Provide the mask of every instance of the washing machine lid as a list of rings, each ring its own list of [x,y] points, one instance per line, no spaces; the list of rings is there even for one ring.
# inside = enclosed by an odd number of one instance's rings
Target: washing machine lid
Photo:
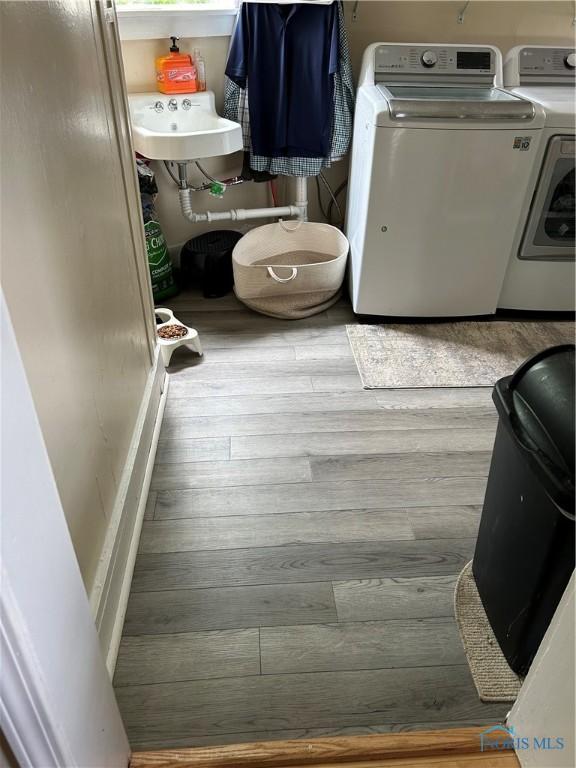
[[[532,120],[536,114],[532,103],[518,95],[497,88],[478,86],[474,87],[379,84],[377,87],[388,103],[389,116],[393,120],[403,121],[412,119],[441,120],[499,121],[513,120],[515,121]],[[388,124],[379,120],[378,125]]]
[[[575,131],[576,117],[575,89],[570,86],[557,86],[535,85],[533,86],[521,86],[509,90],[513,93],[523,98],[528,99],[542,106],[546,115],[546,127],[567,129],[571,133]]]

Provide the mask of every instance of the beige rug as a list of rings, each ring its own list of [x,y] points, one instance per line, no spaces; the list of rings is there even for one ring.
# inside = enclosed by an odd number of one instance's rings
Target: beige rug
[[[455,590],[455,615],[469,666],[480,700],[488,702],[512,702],[516,699],[523,680],[510,668],[500,648],[483,607],[472,572],[472,561],[465,566],[458,579]]]
[[[512,373],[528,357],[548,347],[574,342],[574,326],[573,322],[461,321],[439,323],[371,325],[347,325],[347,332],[359,372],[365,389],[396,388],[493,386],[498,379]]]

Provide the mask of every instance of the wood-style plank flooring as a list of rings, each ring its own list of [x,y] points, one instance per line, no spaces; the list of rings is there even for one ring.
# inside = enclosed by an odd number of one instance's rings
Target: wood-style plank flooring
[[[285,321],[263,317],[241,307],[233,297],[209,301],[188,293],[170,304],[180,319],[199,330],[206,355],[200,362],[184,350],[173,357],[168,398],[114,681],[118,700],[133,748],[152,749],[488,724],[502,719],[509,706],[480,703],[468,670],[452,613],[455,578],[472,555],[496,425],[490,389],[363,390],[344,327],[355,320],[346,302],[305,321]]]

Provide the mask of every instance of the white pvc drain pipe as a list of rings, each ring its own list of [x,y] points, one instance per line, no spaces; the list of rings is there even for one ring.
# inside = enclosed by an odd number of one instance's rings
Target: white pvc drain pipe
[[[291,205],[280,207],[274,207],[243,209],[232,209],[228,211],[209,211],[201,213],[194,210],[192,202],[192,194],[194,190],[188,185],[186,169],[186,163],[178,163],[179,175],[179,197],[182,215],[188,220],[195,223],[230,220],[237,221],[262,218],[296,217],[302,221],[307,221],[307,209],[308,205],[307,192],[307,177],[296,177],[296,201]]]

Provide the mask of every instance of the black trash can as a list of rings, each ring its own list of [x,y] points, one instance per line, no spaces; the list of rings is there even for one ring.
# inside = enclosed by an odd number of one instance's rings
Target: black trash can
[[[232,252],[236,243],[243,237],[241,233],[230,230],[214,230],[198,236],[185,243],[181,250],[180,257],[180,281],[183,288],[198,287],[202,289],[205,298],[217,298],[225,295],[233,289]]]
[[[575,566],[574,490],[575,346],[564,345],[545,350],[524,363],[514,375],[498,380],[492,396],[500,415],[473,564],[473,574],[488,618],[508,663],[517,674],[526,674]]]

